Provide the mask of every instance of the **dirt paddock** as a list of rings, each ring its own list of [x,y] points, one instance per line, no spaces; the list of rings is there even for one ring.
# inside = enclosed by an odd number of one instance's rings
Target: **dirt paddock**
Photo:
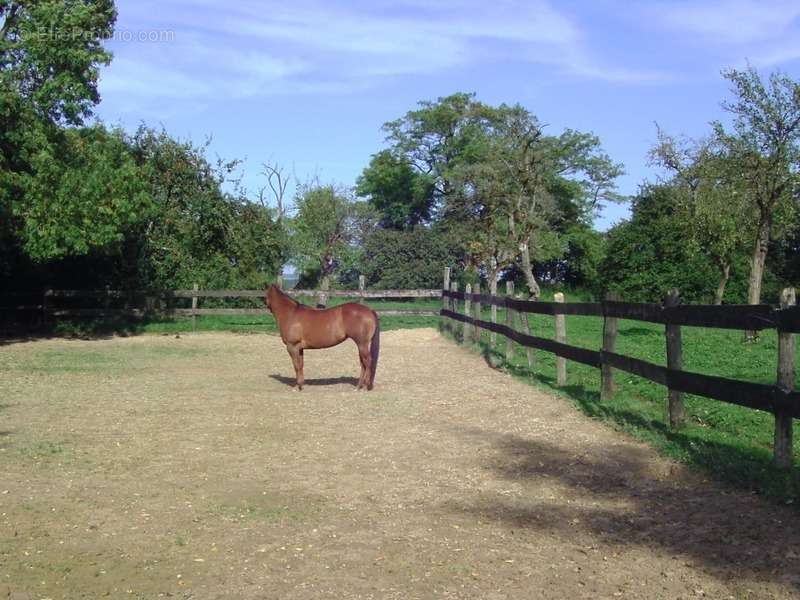
[[[354,390],[358,367],[354,344],[306,354],[306,390],[291,390],[291,362],[278,338],[267,335],[199,334],[176,337],[145,336],[94,341],[47,340],[0,345],[0,599],[85,598],[509,598],[800,598],[800,513],[702,479],[613,430],[580,414],[564,399],[554,397],[488,368],[481,358],[425,329],[384,332],[375,390],[369,393]]]

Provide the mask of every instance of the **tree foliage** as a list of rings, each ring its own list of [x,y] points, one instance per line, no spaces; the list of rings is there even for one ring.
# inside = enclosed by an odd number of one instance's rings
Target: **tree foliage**
[[[675,189],[681,221],[685,224],[689,242],[718,269],[718,282],[714,297],[714,304],[722,303],[734,263],[753,238],[756,216],[738,179],[731,171],[732,166],[724,151],[713,139],[696,141],[669,136],[659,129],[658,134],[658,143],[651,151],[650,155],[653,162],[664,167],[671,176],[667,183]]]
[[[326,287],[330,284],[329,278],[338,267],[345,267],[353,262],[357,246],[369,229],[375,224],[376,216],[367,203],[355,201],[346,191],[338,189],[332,185],[309,184],[301,187],[295,201],[297,213],[291,223],[291,250],[292,260],[301,270],[313,275],[311,280],[306,279],[306,283],[312,285],[323,283]]]
[[[4,90],[4,95],[15,95],[34,108],[39,117],[55,123],[81,124],[99,100],[97,85],[99,66],[110,63],[111,55],[102,45],[103,38],[111,34],[117,16],[113,0],[56,0],[38,1],[0,0],[0,89]]]
[[[355,190],[358,196],[367,197],[369,202],[381,216],[380,225],[385,228],[400,229],[408,229],[429,222],[432,216],[434,196],[434,184],[431,177],[414,169],[405,158],[396,156],[391,151],[383,150],[373,156],[369,164],[358,179]]]
[[[713,268],[693,244],[687,244],[686,223],[680,219],[679,199],[676,190],[669,186],[649,186],[641,190],[633,202],[631,218],[608,232],[607,252],[600,268],[602,291],[616,291],[627,301],[660,302],[669,289],[678,287],[684,300],[697,302],[710,300],[716,279]]]
[[[394,289],[436,288],[441,287],[443,265],[455,265],[461,252],[458,239],[453,235],[438,228],[416,228],[412,230],[375,229],[364,238],[362,255],[358,263],[359,271],[365,276],[367,285],[375,288]]]
[[[724,154],[724,159],[728,166],[727,173],[728,184],[742,190],[750,210],[754,215],[752,233],[753,246],[750,270],[748,301],[752,304],[760,303],[762,283],[770,241],[781,237],[796,217],[798,195],[800,191],[800,83],[779,72],[772,72],[766,84],[752,66],[743,71],[729,70],[723,74],[732,83],[734,100],[723,103],[723,108],[733,116],[732,128],[728,129],[720,122],[713,123],[714,137]]]
[[[431,181],[439,220],[461,234],[466,251],[465,262],[484,271],[491,287],[499,272],[519,262],[532,295],[538,295],[538,284],[534,275],[533,260],[551,260],[551,250],[566,245],[555,242],[559,232],[555,223],[569,219],[574,223],[589,221],[601,200],[618,200],[613,184],[622,169],[604,153],[596,136],[567,129],[559,135],[545,135],[543,127],[535,116],[519,105],[491,106],[478,101],[473,94],[455,94],[432,102],[421,102],[419,108],[386,125],[392,156],[400,157]]]
[[[151,208],[150,198],[142,177],[142,171],[137,167],[121,132],[106,130],[102,125],[88,128],[64,130],[58,143],[43,146],[30,159],[32,172],[23,178],[21,201],[14,203],[14,215],[23,223],[20,234],[25,252],[34,259],[43,260],[72,255],[81,255],[120,242],[131,229]]]

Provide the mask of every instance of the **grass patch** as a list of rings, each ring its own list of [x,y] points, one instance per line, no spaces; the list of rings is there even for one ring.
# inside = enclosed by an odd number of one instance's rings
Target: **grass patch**
[[[534,383],[567,397],[586,414],[605,421],[652,445],[671,458],[706,471],[716,478],[785,502],[800,503],[800,467],[797,463],[787,472],[772,466],[774,419],[772,414],[688,394],[685,401],[687,425],[678,431],[667,427],[667,388],[620,371],[615,371],[616,394],[610,402],[600,402],[600,370],[568,361],[568,385],[559,388],[555,382],[555,355],[541,351],[534,351],[536,361],[532,369],[528,366],[525,349],[515,345],[515,354],[510,362],[505,359],[505,338],[499,335],[497,348],[489,345],[489,332],[483,331],[481,344],[475,347],[493,364],[528,382]],[[775,331],[763,331],[758,343],[746,343],[740,331],[683,327],[684,370],[759,383],[774,384],[777,364],[777,335]],[[666,366],[666,345],[663,325],[620,320],[616,352]],[[597,317],[566,316],[567,343],[585,348],[598,349],[602,346],[602,319]],[[554,339],[554,319],[544,315],[529,315],[531,334]],[[794,455],[800,454],[800,422],[794,421]],[[460,340],[464,325],[459,323],[454,336]],[[505,323],[505,312],[499,309],[498,322]],[[489,320],[490,311],[486,310],[481,318]]]
[[[269,524],[280,524],[288,522],[307,522],[320,514],[322,508],[316,503],[307,499],[300,503],[294,502],[287,502],[285,498],[275,497],[268,494],[249,500],[244,500],[235,504],[219,504],[212,507],[209,512],[226,520],[238,523],[252,521]]]
[[[17,449],[22,458],[34,462],[42,462],[65,457],[65,446],[60,443],[47,440],[31,441],[20,446]]]
[[[165,359],[190,359],[204,353],[202,349],[180,346],[143,346],[105,347],[102,351],[77,345],[69,348],[35,348],[30,352],[14,357],[0,355],[0,368],[7,371],[43,374],[93,374],[115,372],[132,369],[147,368]]]

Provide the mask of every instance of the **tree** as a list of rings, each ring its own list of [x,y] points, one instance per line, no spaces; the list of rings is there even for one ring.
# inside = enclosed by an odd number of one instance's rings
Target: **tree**
[[[565,230],[560,233],[556,241],[559,247],[552,250],[553,258],[536,261],[534,274],[538,280],[551,284],[561,284],[575,288],[581,288],[599,295],[603,287],[603,281],[599,271],[606,254],[606,236],[596,231],[588,224],[571,222],[567,225]]]
[[[387,133],[387,141],[391,144],[393,157],[401,157],[419,173],[425,176],[431,187],[433,198],[432,204],[434,212],[441,207],[454,189],[451,181],[453,168],[461,161],[470,159],[471,145],[485,124],[487,106],[475,99],[475,94],[457,93],[434,101],[420,101],[418,110],[410,111],[402,118],[386,123],[383,128]]]
[[[301,269],[315,274],[314,278],[323,290],[330,289],[330,276],[342,262],[350,260],[356,245],[375,222],[375,215],[364,202],[356,202],[345,192],[337,189],[333,186],[306,185],[301,187],[295,201],[297,212],[291,224],[291,242],[293,258]]]
[[[68,255],[83,255],[96,248],[102,248],[121,241],[132,226],[150,210],[150,199],[143,181],[143,176],[130,153],[124,135],[118,131],[108,131],[100,125],[89,128],[64,130],[59,144],[45,145],[30,157],[32,173],[23,179],[22,188],[25,200],[14,204],[14,215],[21,219],[22,225],[19,235],[27,254],[37,260],[56,258]]]
[[[235,190],[229,194],[221,188],[238,165],[237,161],[218,161],[213,165],[205,156],[206,148],[173,139],[165,132],[141,127],[131,139],[131,152],[142,171],[153,209],[142,215],[134,233],[126,239],[122,252],[128,286],[137,281],[142,285],[160,288],[189,287],[195,282],[207,287],[262,286],[274,278],[285,259],[283,230],[268,208],[248,202]]]
[[[539,297],[540,290],[534,274],[531,252],[531,248],[541,244],[553,230],[553,220],[563,220],[569,212],[573,213],[574,223],[591,218],[601,200],[617,201],[621,199],[615,192],[614,180],[622,173],[622,166],[613,162],[602,150],[597,136],[566,129],[560,136],[545,136],[538,119],[523,107],[503,105],[494,111],[495,124],[493,128],[489,154],[484,160],[497,172],[496,177],[506,178],[508,185],[507,193],[502,197],[501,212],[507,216],[509,236],[517,246],[523,272],[531,297]]]
[[[274,204],[276,222],[281,223],[286,216],[289,208],[286,204],[286,192],[289,183],[289,179],[286,175],[283,168],[276,162],[274,163],[262,163],[262,170],[261,174],[267,177],[267,186],[262,186],[259,192],[259,202],[262,207],[266,208],[270,207],[270,199]],[[266,191],[269,187],[269,193]]]
[[[690,240],[698,251],[706,255],[719,271],[718,283],[714,296],[714,304],[721,304],[734,262],[752,237],[754,218],[753,212],[737,179],[730,174],[731,163],[726,158],[725,152],[711,140],[694,141],[686,139],[675,139],[658,129],[658,143],[650,152],[652,161],[667,169],[671,176],[668,184],[675,188],[682,222],[686,225]]]
[[[392,147],[386,158],[401,159],[430,181],[436,218],[462,233],[466,251],[465,262],[486,271],[490,286],[494,286],[499,272],[520,260],[531,296],[539,296],[539,287],[534,274],[534,260],[552,259],[554,223],[570,216],[574,222],[590,220],[601,200],[619,200],[614,191],[614,181],[622,171],[602,150],[597,136],[568,130],[557,136],[546,136],[537,118],[519,105],[494,107],[476,100],[474,94],[457,93],[431,102],[421,102],[419,108],[384,126]],[[393,183],[388,177],[383,182]]]
[[[374,229],[363,240],[362,253],[358,261],[358,271],[365,276],[367,286],[390,289],[440,288],[443,265],[451,265],[460,257],[461,251],[454,236],[438,228],[426,228],[418,227],[412,230]]]
[[[42,183],[47,180],[56,185],[74,185],[77,181],[66,173],[57,173],[58,168],[71,168],[70,160],[79,162],[84,173],[93,167],[102,168],[90,156],[92,149],[80,148],[76,137],[64,135],[61,125],[81,126],[98,100],[97,83],[99,67],[109,63],[112,55],[102,47],[102,39],[111,33],[117,15],[112,1],[52,0],[45,2],[0,0],[0,246],[17,249],[4,255],[23,255],[30,249],[38,260],[52,252],[82,250],[98,241],[98,231],[108,227],[109,218],[106,211],[75,210],[76,202],[72,199],[72,209],[60,211],[52,210],[52,197],[43,191]],[[60,242],[53,241],[53,234],[60,229],[68,232]],[[50,234],[40,236],[37,229],[44,225]],[[91,232],[87,239],[80,239],[84,227]],[[38,222],[26,222],[26,215],[37,216]],[[69,157],[64,154],[76,150],[80,156]],[[66,198],[67,188],[61,188],[61,199]],[[51,157],[59,159],[55,166],[47,159]],[[100,143],[94,134],[93,150]],[[49,214],[47,223],[43,225],[42,216]],[[110,178],[114,175],[106,170],[104,177]],[[116,184],[113,191],[118,194],[121,188]]]
[[[357,181],[356,194],[361,197],[367,197],[370,204],[382,215],[380,223],[382,227],[396,229],[410,229],[418,225],[426,223],[431,219],[434,199],[434,183],[431,176],[415,170],[404,157],[398,157],[387,149],[374,155]]]
[[[91,109],[99,100],[97,84],[99,66],[109,64],[112,55],[102,45],[103,38],[111,34],[116,18],[116,11],[113,0],[98,0],[91,2],[80,0],[51,0],[44,2],[12,0],[0,0],[0,89],[4,90],[3,95],[15,95],[34,108],[39,116],[51,122],[79,125],[91,114]]]
[[[731,131],[719,122],[712,123],[715,140],[723,151],[728,167],[727,172],[728,184],[742,190],[754,216],[752,237],[753,243],[748,291],[748,303],[757,305],[761,299],[762,283],[770,240],[779,239],[796,215],[798,194],[800,190],[800,84],[779,72],[772,73],[766,85],[752,66],[743,71],[730,70],[723,73],[732,84],[735,97],[732,101],[723,103],[723,108],[733,116]]]
[[[631,218],[608,231],[607,252],[600,268],[600,279],[603,283],[603,291],[615,291],[620,293],[625,300],[656,302],[661,301],[668,290],[677,287],[681,292],[682,297],[690,301],[703,301],[711,295],[715,273],[704,256],[698,252],[694,245],[686,243],[686,225],[681,219],[679,192],[671,186],[651,185],[642,189],[633,201]]]

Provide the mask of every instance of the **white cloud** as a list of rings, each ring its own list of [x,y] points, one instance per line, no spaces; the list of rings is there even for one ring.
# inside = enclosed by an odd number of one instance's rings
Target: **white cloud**
[[[390,2],[386,0],[345,5],[314,0],[287,3],[245,0],[222,7],[214,0],[178,0],[156,3],[119,1],[119,26],[129,29],[152,27],[174,31],[174,41],[156,44],[114,43],[115,59],[102,75],[101,93],[124,94],[131,103],[137,96],[152,103],[160,98],[239,98],[291,93],[340,92],[364,89],[379,83],[383,78],[409,74],[430,74],[489,61],[513,61],[544,65],[572,77],[627,83],[664,81],[664,74],[607,64],[593,56],[578,25],[542,0],[527,1],[500,0],[491,4],[460,0]]]

